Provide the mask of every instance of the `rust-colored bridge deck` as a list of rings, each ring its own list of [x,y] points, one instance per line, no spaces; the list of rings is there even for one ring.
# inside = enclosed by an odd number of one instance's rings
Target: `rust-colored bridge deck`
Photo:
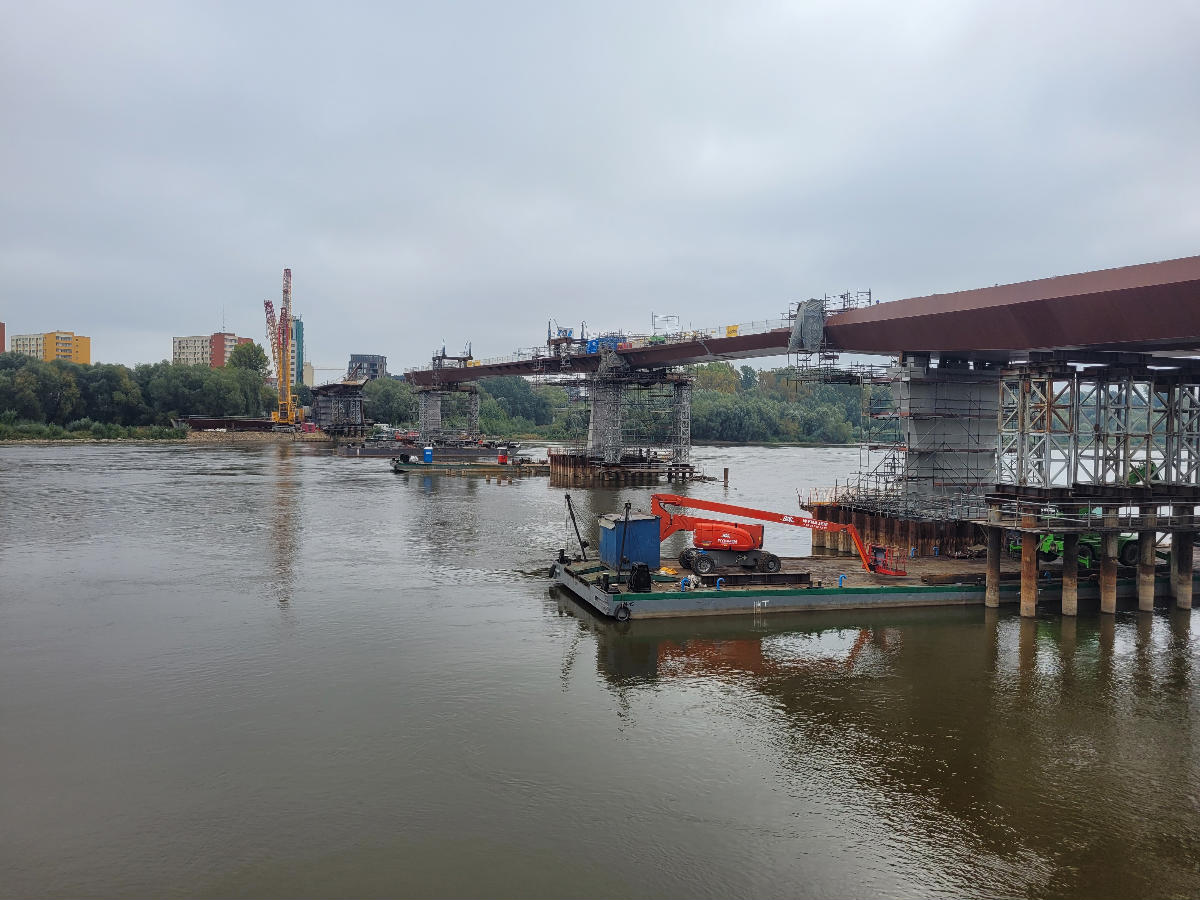
[[[859,353],[942,352],[983,359],[1005,359],[1016,353],[1047,350],[1098,350],[1136,352],[1180,350],[1200,347],[1200,256],[1196,256],[965,291],[893,301],[831,315],[825,324],[825,338],[832,349]],[[700,337],[618,351],[634,368],[657,368],[715,361],[777,356],[787,352],[791,330],[786,326],[733,337]],[[599,355],[574,353],[564,367],[558,358],[543,357],[408,372],[409,380],[421,387],[448,386],[494,376],[589,373],[598,370]]]

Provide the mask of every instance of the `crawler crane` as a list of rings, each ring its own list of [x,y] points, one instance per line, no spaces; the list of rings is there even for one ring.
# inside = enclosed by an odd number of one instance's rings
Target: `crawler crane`
[[[279,398],[277,411],[272,413],[272,420],[285,425],[303,422],[303,411],[294,401],[292,378],[295,350],[292,339],[292,277],[290,268],[285,268],[283,272],[281,305],[277,322],[274,306],[270,299],[264,300],[267,336],[278,381]]]
[[[719,566],[740,566],[770,573],[780,571],[781,563],[779,557],[763,549],[763,525],[700,518],[684,514],[667,512],[665,506],[714,512],[784,524],[832,533],[845,532],[849,534],[860,557],[864,569],[874,574],[897,576],[906,576],[907,572],[897,567],[890,549],[876,544],[865,547],[855,525],[839,523],[670,494],[653,494],[651,500],[651,513],[659,518],[660,542],[678,531],[692,531],[694,544],[680,554],[680,564],[702,575],[710,573]]]

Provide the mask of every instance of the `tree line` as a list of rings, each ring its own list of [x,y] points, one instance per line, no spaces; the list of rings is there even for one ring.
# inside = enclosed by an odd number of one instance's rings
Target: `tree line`
[[[0,439],[31,437],[156,438],[181,437],[183,433],[171,427],[175,420],[184,415],[233,416],[261,416],[277,404],[277,393],[263,382],[267,366],[265,352],[254,343],[237,346],[225,367],[176,365],[165,361],[128,367],[118,364],[79,364],[62,360],[44,361],[14,353],[0,353]]]
[[[178,437],[171,423],[183,416],[264,416],[277,405],[277,392],[264,383],[268,358],[259,344],[238,345],[223,368],[177,365],[165,361],[128,368],[118,364],[78,364],[60,360],[46,362],[15,353],[0,354],[0,440],[18,437]],[[693,367],[692,438],[697,441],[841,443],[856,439],[861,433],[861,396],[858,386],[796,383],[789,368],[759,371],[717,362]],[[535,384],[516,376],[480,380],[480,427],[488,436],[570,441],[586,438],[589,411],[582,387]],[[368,419],[403,428],[416,428],[419,405],[412,384],[381,377],[364,386],[364,411]],[[671,422],[662,416],[655,420],[633,402],[624,413],[632,428],[659,443],[669,443]],[[443,403],[443,421],[466,423],[466,394]],[[305,386],[295,386],[299,403],[308,404],[312,395]]]

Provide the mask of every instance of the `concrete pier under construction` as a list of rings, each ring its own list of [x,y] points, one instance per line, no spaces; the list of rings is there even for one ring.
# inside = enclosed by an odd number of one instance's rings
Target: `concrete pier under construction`
[[[820,358],[812,378],[831,378],[827,361],[841,351],[893,353],[892,365],[857,376],[864,387],[864,466],[850,482],[808,499],[804,506],[821,518],[854,523],[867,539],[889,544],[900,554],[987,557],[988,606],[999,603],[1000,559],[1014,551],[1021,559],[1021,613],[1034,616],[1041,580],[1059,574],[1047,570],[1061,559],[1061,612],[1075,615],[1081,577],[1097,582],[1102,613],[1114,613],[1123,571],[1135,579],[1139,609],[1148,610],[1166,594],[1179,608],[1191,608],[1200,484],[1200,362],[1178,352],[1200,347],[1200,257],[922,298],[834,313],[815,300],[798,312],[800,372]]]

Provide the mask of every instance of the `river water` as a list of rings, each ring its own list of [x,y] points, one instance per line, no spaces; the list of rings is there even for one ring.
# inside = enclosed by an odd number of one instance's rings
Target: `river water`
[[[566,539],[563,493],[540,478],[503,486],[476,478],[393,476],[384,460],[342,460],[306,447],[0,446],[0,896],[912,897],[1194,897],[1200,894],[1200,614],[1171,611],[1063,620],[1046,610],[1035,622],[975,609],[816,613],[773,619],[604,623],[546,587],[549,561]],[[697,448],[698,461],[712,474],[729,465],[731,482],[689,485],[694,494],[780,510],[855,469],[854,449]],[[571,491],[583,515],[648,505],[649,488]],[[807,550],[808,534],[767,526],[771,548],[789,555]]]

